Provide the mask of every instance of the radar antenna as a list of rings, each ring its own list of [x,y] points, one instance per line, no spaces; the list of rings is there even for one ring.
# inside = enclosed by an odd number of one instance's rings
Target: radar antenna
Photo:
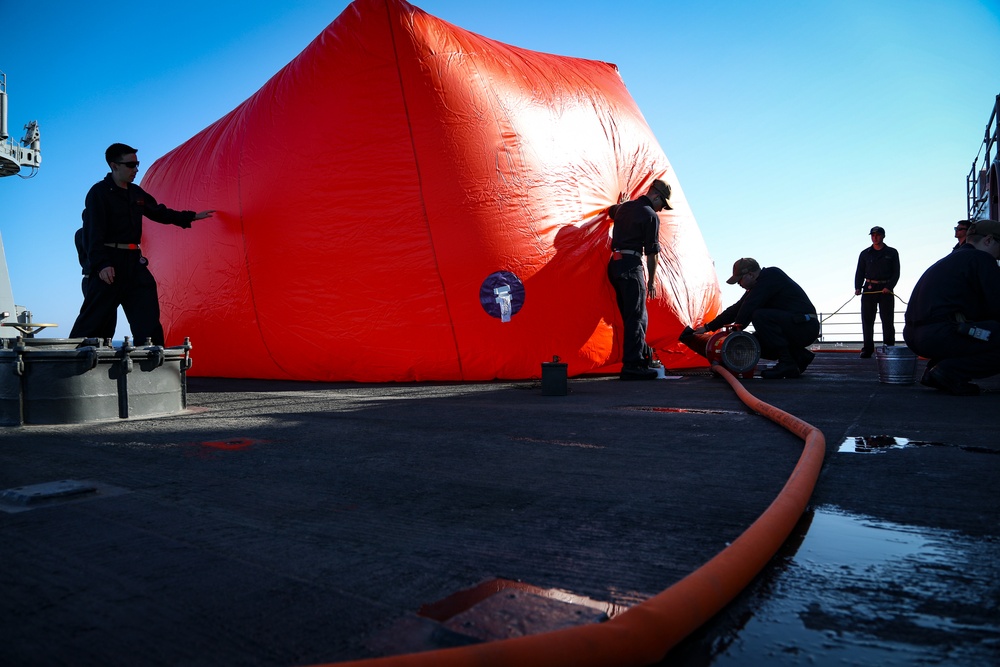
[[[17,174],[24,178],[30,178],[36,175],[41,162],[40,143],[40,131],[37,121],[33,120],[24,126],[25,134],[19,143],[13,140],[8,133],[7,120],[8,107],[6,87],[6,75],[0,70],[0,178]],[[22,168],[26,168],[31,171],[28,175],[21,174]]]
[[[37,121],[33,120],[24,126],[25,134],[19,144],[9,137],[7,122],[8,104],[5,73],[0,70],[0,177],[19,175],[23,178],[30,178],[35,175],[41,162],[40,147],[40,133]],[[31,322],[31,313],[22,306],[15,305],[2,241],[0,237],[0,322],[4,326],[14,326]],[[21,174],[22,168],[31,169],[28,175]],[[33,335],[34,329],[28,329],[31,333],[26,335]],[[0,334],[7,332],[0,329]]]

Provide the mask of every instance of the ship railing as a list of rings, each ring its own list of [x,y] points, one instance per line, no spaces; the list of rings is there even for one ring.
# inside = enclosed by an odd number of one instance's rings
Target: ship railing
[[[1000,211],[990,211],[990,198],[996,203],[999,193],[990,190],[997,187],[997,179],[1000,168],[1000,156],[997,152],[998,143],[1000,143],[1000,95],[997,95],[993,109],[985,128],[984,139],[972,164],[971,170],[967,177],[967,213],[969,221],[989,217],[993,214],[1000,215]]]

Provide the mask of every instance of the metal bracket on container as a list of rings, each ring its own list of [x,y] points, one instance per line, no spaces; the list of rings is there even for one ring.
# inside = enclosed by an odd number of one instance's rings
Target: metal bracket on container
[[[163,365],[165,356],[164,352],[164,348],[157,346],[147,348],[147,357],[156,361],[154,368],[158,368]]]
[[[15,351],[17,356],[16,355],[15,371],[18,376],[23,376],[25,371],[25,367],[23,358],[23,354],[25,349],[25,345],[22,337],[19,335],[14,343],[12,344],[11,349]]]
[[[183,346],[184,352],[184,359],[181,365],[181,370],[186,371],[190,369],[193,365],[193,361],[190,356],[190,352],[192,348],[189,337],[185,337]]]
[[[133,368],[133,363],[130,354],[135,348],[130,342],[130,338],[126,335],[123,345],[119,348],[118,355],[121,360],[122,373],[126,374],[131,373]]]
[[[133,363],[129,353],[135,349],[131,344],[130,338],[126,336],[123,343],[118,353],[120,360],[121,372],[117,379],[118,391],[118,397],[119,417],[123,419],[128,418],[129,414],[128,393],[128,388],[127,375],[133,371]]]
[[[89,347],[87,348],[82,348],[85,352],[87,358],[87,362],[88,370],[92,370],[96,368],[98,364],[98,352],[96,347]]]

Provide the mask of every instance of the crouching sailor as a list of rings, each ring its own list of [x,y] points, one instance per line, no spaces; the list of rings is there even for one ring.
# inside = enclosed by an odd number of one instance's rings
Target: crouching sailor
[[[993,220],[973,221],[968,230],[965,243],[927,269],[915,285],[905,314],[904,339],[908,347],[929,361],[920,383],[954,395],[979,395],[980,387],[969,380],[989,377],[1000,372],[1000,268],[997,263],[1000,258],[1000,222]]]
[[[740,330],[752,324],[754,328],[753,334],[760,344],[762,358],[778,360],[776,364],[760,373],[763,379],[797,378],[805,371],[815,356],[808,348],[819,336],[820,324],[814,307],[802,288],[778,267],[761,268],[754,258],[741,258],[734,263],[733,275],[727,280],[727,284],[739,284],[746,292],[736,303],[726,309],[713,320],[694,330],[695,335],[712,331],[732,323]]]

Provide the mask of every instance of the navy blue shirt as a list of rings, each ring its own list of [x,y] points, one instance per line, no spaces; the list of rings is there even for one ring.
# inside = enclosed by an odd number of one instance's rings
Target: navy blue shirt
[[[744,327],[751,323],[755,311],[762,308],[782,310],[798,314],[815,314],[816,310],[802,288],[778,267],[763,267],[755,285],[745,293],[741,299],[718,315],[715,319],[705,325],[707,330],[715,330],[724,325],[734,323]]]
[[[612,218],[614,222],[612,233],[612,246],[614,250],[626,250],[641,251],[646,255],[654,255],[659,253],[659,217],[653,209],[651,200],[644,195],[636,199],[625,202],[611,209]]]
[[[905,322],[908,327],[955,320],[954,315],[959,312],[969,321],[1000,320],[1000,267],[990,254],[966,243],[928,268],[917,282],[912,292],[905,314]]]
[[[84,247],[89,270],[95,273],[112,264],[111,255],[112,249],[103,244],[108,243],[139,244],[141,240],[143,216],[160,223],[189,228],[196,215],[195,211],[176,211],[156,202],[154,198],[137,185],[129,183],[127,188],[118,187],[110,174],[91,188],[86,197],[86,207],[83,213]]]
[[[854,282],[855,290],[862,289],[866,280],[884,283],[890,289],[894,289],[900,277],[900,268],[898,250],[883,244],[882,249],[876,250],[872,245],[860,253]]]

